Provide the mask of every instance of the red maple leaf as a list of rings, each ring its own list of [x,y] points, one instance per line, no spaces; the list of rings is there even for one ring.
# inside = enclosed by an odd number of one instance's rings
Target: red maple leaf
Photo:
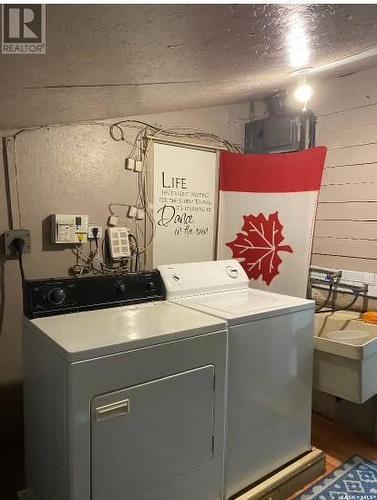
[[[257,216],[251,215],[247,216],[243,216],[244,224],[241,229],[243,232],[237,233],[236,239],[226,244],[233,251],[233,257],[239,259],[249,278],[258,279],[260,276],[268,286],[279,273],[278,268],[282,261],[277,252],[285,252],[294,253],[290,245],[280,245],[284,241],[284,237],[282,233],[283,227],[279,220],[278,212],[276,212],[268,215],[268,219],[261,213]]]

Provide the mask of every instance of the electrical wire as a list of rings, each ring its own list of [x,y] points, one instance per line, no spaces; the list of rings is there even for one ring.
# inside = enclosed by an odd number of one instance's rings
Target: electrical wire
[[[350,303],[345,306],[338,307],[338,308],[334,307],[334,306],[330,308],[332,312],[334,312],[346,310],[350,309],[356,302],[360,296],[361,294],[360,290],[355,290],[353,291],[354,297]],[[322,310],[327,307],[331,299],[333,293],[335,293],[334,283],[331,283],[329,287],[329,291],[324,303],[317,308],[315,310],[316,313]]]
[[[20,197],[19,178],[18,157],[18,151],[16,147],[16,137],[14,137],[14,161],[15,181],[16,191],[17,201],[17,205],[19,224],[20,229],[22,226],[22,219],[21,202]]]
[[[185,127],[164,127],[152,124],[142,120],[126,119],[111,124],[109,130],[110,137],[117,142],[123,142],[130,144],[126,136],[125,130],[138,130],[135,134],[131,149],[127,156],[129,158],[135,158],[142,162],[142,171],[137,173],[137,194],[134,207],[144,210],[144,228],[142,228],[139,220],[135,219],[135,233],[134,237],[137,245],[137,259],[143,259],[143,267],[146,268],[147,258],[147,254],[153,244],[156,232],[156,224],[153,213],[149,206],[150,195],[147,170],[146,166],[149,158],[150,149],[154,139],[163,138],[185,138],[190,140],[209,141],[213,144],[213,147],[220,147],[232,152],[241,152],[240,148],[229,141],[214,133],[195,128]],[[109,210],[112,216],[117,214],[114,211],[114,207],[130,207],[130,204],[116,203],[109,203]],[[143,239],[144,243],[143,246],[139,245],[139,239]],[[140,265],[139,261],[135,266]]]
[[[233,152],[241,152],[239,147],[214,133],[195,128],[185,127],[164,127],[152,124],[142,120],[126,119],[114,123],[110,125],[100,122],[81,121],[75,124],[81,126],[94,126],[109,127],[109,133],[112,139],[117,142],[123,142],[132,148],[128,157],[136,157],[143,162],[142,170],[138,175],[137,185],[138,189],[136,207],[145,211],[143,229],[139,220],[135,220],[135,237],[138,244],[139,237],[144,239],[144,245],[137,244],[137,257],[136,267],[140,266],[140,257],[143,256],[143,263],[145,268],[148,249],[152,247],[156,231],[156,224],[153,216],[153,212],[148,205],[150,195],[146,167],[150,147],[153,142],[152,138],[184,138],[210,141],[216,147],[221,147]],[[72,250],[76,257],[77,270],[81,275],[85,272],[119,272],[103,263],[99,269],[94,261],[100,250],[98,242],[95,239],[96,250],[88,255],[77,247]],[[15,160],[15,181],[19,226],[22,227],[22,220],[17,162],[18,156],[16,141],[21,134],[37,130],[48,130],[68,126],[69,124],[41,126],[19,130],[13,135]],[[133,141],[128,139],[125,133],[126,129],[136,131]],[[19,255],[21,273],[24,280],[24,272],[22,259]],[[127,268],[127,261],[120,264],[117,270]],[[110,213],[114,214],[112,207],[117,205],[122,206],[124,204],[109,204]],[[103,246],[102,253],[104,258]]]
[[[23,251],[25,243],[25,241],[21,238],[15,238],[12,242],[12,246],[16,251],[18,258],[19,265],[22,282],[23,284],[25,280],[25,275],[23,263]]]
[[[18,165],[19,163],[17,141],[22,134],[43,130],[49,130],[62,128],[67,127],[71,127],[71,124],[57,124],[55,125],[41,125],[33,127],[24,128],[20,129],[11,136],[8,137],[13,139],[14,164],[15,184],[17,206],[18,216],[18,224],[20,229],[22,226],[22,217],[21,204],[20,193],[19,170]],[[85,127],[92,126],[108,127],[108,124],[100,122],[92,121],[87,121],[83,121],[75,122],[75,126]]]
[[[133,151],[131,151],[131,155],[133,155],[142,136],[147,134],[145,133],[149,131],[154,137],[163,136],[184,138],[209,139],[218,144],[222,144],[227,150],[235,152],[241,152],[240,148],[229,141],[214,133],[201,130],[201,129],[186,127],[168,127],[168,128],[157,126],[143,121],[130,119],[128,120],[122,120],[111,125],[109,130],[111,138],[117,142],[126,141],[126,137],[124,133],[123,127],[129,127],[134,128],[139,126],[140,129],[135,138]],[[117,133],[113,132],[117,129]]]
[[[25,280],[25,275],[23,263],[22,253],[19,250],[18,253],[18,257],[19,265],[21,276],[22,282],[26,281]]]
[[[348,305],[340,307],[341,308],[333,308],[333,312],[344,310],[347,310],[351,308],[356,302],[360,295],[360,293],[361,292],[358,291],[354,292],[355,296],[351,302]]]
[[[318,312],[327,307],[330,301],[332,296],[334,283],[332,281],[329,286],[329,291],[327,296],[323,304],[319,306],[319,307],[315,309],[315,312]]]
[[[84,273],[95,272],[103,273],[103,269],[98,267],[94,264],[94,260],[97,255],[97,252],[90,252],[90,254],[86,254],[78,244],[72,251],[77,258],[77,263],[79,276]]]
[[[112,268],[103,264],[104,265],[100,268],[95,265],[93,255],[89,255],[82,250],[78,244],[72,251],[76,256],[82,264],[81,265],[83,269],[81,272],[81,274],[84,272],[89,272],[92,270],[95,272],[103,274],[105,272],[109,274],[120,274],[124,272],[124,268],[127,267],[127,259],[119,262],[119,266],[115,268]]]
[[[139,260],[139,252],[138,243],[136,237],[132,234],[130,232],[129,236],[130,240],[131,244],[133,247],[134,252],[135,256],[135,263],[134,270],[137,271],[139,270],[138,266]]]
[[[132,205],[121,203],[110,203],[108,206],[109,210],[111,215],[118,215],[114,212],[113,207],[121,207],[128,208]]]

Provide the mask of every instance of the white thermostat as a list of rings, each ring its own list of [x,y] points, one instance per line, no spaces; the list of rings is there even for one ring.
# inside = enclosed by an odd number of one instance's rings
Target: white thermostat
[[[88,227],[89,219],[88,215],[78,215],[54,214],[51,217],[52,241],[58,244],[75,244],[86,243],[88,240]]]

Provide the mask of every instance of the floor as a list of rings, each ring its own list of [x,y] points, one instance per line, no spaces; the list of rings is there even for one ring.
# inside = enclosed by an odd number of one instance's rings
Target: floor
[[[377,445],[370,443],[363,438],[344,428],[318,415],[314,415],[312,426],[312,441],[314,446],[322,450],[326,453],[327,463],[327,472],[331,471],[352,456],[356,454],[372,460],[377,460]]]
[[[324,475],[317,478],[311,483],[291,497],[291,499],[295,498],[306,489],[327,474],[331,472],[340,465],[354,455],[359,455],[370,460],[377,461],[377,446],[367,441],[363,438],[321,416],[314,414],[312,422],[312,444],[326,453],[326,471]]]

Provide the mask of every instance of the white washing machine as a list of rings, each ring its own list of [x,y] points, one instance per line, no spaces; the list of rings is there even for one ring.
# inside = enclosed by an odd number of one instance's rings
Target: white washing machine
[[[314,302],[249,288],[249,281],[241,265],[235,260],[218,261],[158,266],[168,291],[167,298],[181,305],[225,319],[228,326],[227,428],[226,435],[225,465],[226,499],[234,495],[310,449],[313,336]]]
[[[25,317],[23,330],[26,473],[27,496],[34,500],[218,500],[223,499],[223,465],[226,350],[227,335],[225,322],[220,319],[164,301],[166,293],[159,272],[147,272],[115,277],[98,277],[74,279],[28,281],[25,285]]]

